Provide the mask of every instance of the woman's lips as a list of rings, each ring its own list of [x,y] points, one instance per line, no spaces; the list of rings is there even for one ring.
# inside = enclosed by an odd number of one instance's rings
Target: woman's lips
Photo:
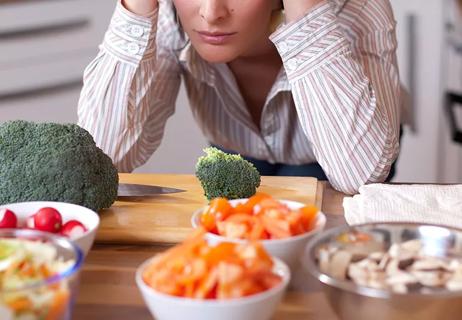
[[[218,45],[226,43],[232,36],[236,34],[236,32],[227,33],[219,32],[218,32],[197,31],[197,32],[199,36],[202,40],[203,42],[214,45]]]

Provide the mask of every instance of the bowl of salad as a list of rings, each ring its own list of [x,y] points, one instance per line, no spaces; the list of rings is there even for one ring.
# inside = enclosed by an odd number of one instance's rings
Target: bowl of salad
[[[43,201],[33,201],[29,202],[25,202],[0,205],[0,230],[5,228],[32,229],[47,232],[66,237],[75,242],[83,252],[85,257],[92,246],[100,220],[98,214],[92,210],[82,206],[63,202]]]
[[[207,230],[206,239],[213,244],[224,242],[244,243],[248,241],[260,241],[265,249],[272,255],[282,260],[292,269],[297,265],[307,243],[311,237],[324,229],[326,222],[326,216],[314,206],[287,200],[278,200],[265,193],[258,193],[247,199],[228,200],[224,198],[215,198],[204,208],[197,210],[192,217],[193,228],[202,227]]]
[[[35,230],[3,229],[0,232],[0,319],[5,320],[35,319],[64,320],[71,319],[72,303],[75,299],[78,283],[78,279],[83,260],[83,255],[79,247],[66,238]]]
[[[216,245],[210,245],[204,237],[205,231],[198,229],[191,237],[184,242],[146,261],[136,271],[136,282],[149,309],[156,319],[165,320],[187,319],[192,320],[235,320],[265,320],[270,319],[283,296],[290,279],[290,270],[281,260],[271,257],[259,243],[248,243],[240,244],[223,242]]]

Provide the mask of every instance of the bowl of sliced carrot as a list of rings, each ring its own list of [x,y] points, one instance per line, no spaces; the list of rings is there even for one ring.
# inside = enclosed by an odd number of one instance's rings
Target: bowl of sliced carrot
[[[191,237],[184,242],[146,261],[136,271],[136,282],[149,309],[155,318],[161,320],[187,319],[192,320],[232,320],[236,319],[245,320],[266,320],[271,318],[285,291],[290,279],[290,270],[281,260],[271,257],[259,243],[249,243],[240,244],[223,242],[216,245],[209,244],[205,238],[205,230],[199,228]]]
[[[326,216],[314,206],[287,200],[278,200],[265,193],[258,193],[247,199],[228,200],[224,198],[214,198],[206,208],[198,209],[192,216],[192,224],[195,228],[202,227],[207,231],[206,238],[212,244],[223,242],[243,243],[249,241],[260,241],[269,254],[282,260],[292,269],[297,265],[307,243],[312,236],[324,229],[326,222]]]

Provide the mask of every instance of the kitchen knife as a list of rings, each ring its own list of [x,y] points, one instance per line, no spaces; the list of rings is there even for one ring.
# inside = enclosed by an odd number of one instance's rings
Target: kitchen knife
[[[131,197],[146,196],[150,196],[180,192],[184,192],[185,190],[173,188],[158,186],[147,185],[137,184],[125,184],[123,183],[118,185],[118,197]]]

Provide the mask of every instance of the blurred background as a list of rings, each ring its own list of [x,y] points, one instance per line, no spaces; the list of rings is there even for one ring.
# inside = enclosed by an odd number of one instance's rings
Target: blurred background
[[[95,56],[115,6],[116,0],[0,0],[0,123],[7,120],[20,119],[38,121],[77,122],[76,109],[82,82],[82,74],[85,67]],[[462,0],[391,0],[397,21],[398,55],[401,79],[409,94],[406,98],[408,107],[397,171],[394,181],[453,183],[462,181],[462,132],[458,132],[458,122],[462,128],[462,74]],[[170,120],[161,146],[148,163],[135,171],[144,172],[193,173],[196,161],[206,144],[191,115],[183,88],[177,100],[176,113]]]

